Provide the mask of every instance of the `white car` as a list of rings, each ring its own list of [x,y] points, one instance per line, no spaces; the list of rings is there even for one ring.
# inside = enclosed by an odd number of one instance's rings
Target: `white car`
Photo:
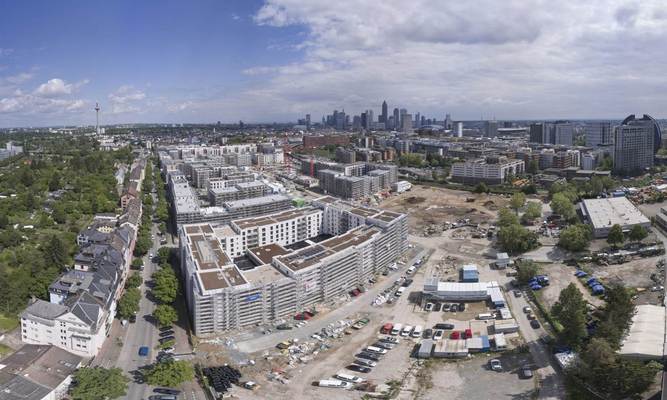
[[[526,306],[523,308],[523,312],[527,314],[532,313],[532,308],[530,306]]]
[[[434,306],[434,304],[432,303],[427,303],[425,306],[425,311],[432,311]]]
[[[438,340],[442,339],[444,335],[444,332],[445,331],[437,329],[439,330],[435,330],[433,337],[433,340]]]
[[[489,368],[494,371],[499,372],[503,371],[503,368],[501,363],[500,360],[496,359],[491,359],[489,362]]]

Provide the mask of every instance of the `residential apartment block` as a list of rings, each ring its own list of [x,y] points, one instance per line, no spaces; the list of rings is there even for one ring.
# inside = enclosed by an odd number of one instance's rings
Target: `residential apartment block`
[[[508,176],[522,174],[525,170],[525,164],[523,160],[509,159],[506,157],[488,157],[485,159],[480,159],[456,163],[452,164],[452,173],[451,177],[452,181],[467,184],[475,184],[481,182],[489,184],[500,184],[506,181]]]

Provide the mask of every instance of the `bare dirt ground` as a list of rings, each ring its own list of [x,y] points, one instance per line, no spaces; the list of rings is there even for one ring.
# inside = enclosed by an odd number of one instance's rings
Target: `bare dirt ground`
[[[540,290],[540,296],[546,306],[552,307],[557,301],[561,291],[571,283],[575,283],[586,300],[597,307],[603,304],[603,301],[598,297],[593,296],[590,291],[574,274],[576,268],[560,264],[544,264],[541,271],[549,276],[551,284]]]
[[[487,223],[495,219],[497,210],[507,205],[508,199],[499,195],[475,194],[469,192],[452,190],[440,188],[415,185],[410,191],[388,198],[379,205],[383,208],[394,211],[410,213],[409,226],[412,232],[421,232],[424,226],[435,224],[451,223],[463,218],[469,218],[472,223]],[[467,202],[466,199],[474,199],[474,202]]]

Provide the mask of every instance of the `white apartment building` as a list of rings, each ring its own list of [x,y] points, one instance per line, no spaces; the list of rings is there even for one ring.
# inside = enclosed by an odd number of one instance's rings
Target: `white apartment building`
[[[486,160],[479,159],[455,163],[452,166],[452,170],[451,177],[452,181],[467,184],[475,184],[481,182],[489,184],[500,184],[506,181],[509,175],[516,175],[524,173],[525,169],[525,164],[523,160],[509,159],[505,157],[487,157]]]

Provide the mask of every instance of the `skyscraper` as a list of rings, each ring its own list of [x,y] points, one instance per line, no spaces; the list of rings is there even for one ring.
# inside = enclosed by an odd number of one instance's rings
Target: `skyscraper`
[[[374,129],[373,128],[374,119],[373,110],[368,109],[366,112],[366,121],[367,125],[364,127],[368,130]]]
[[[397,131],[400,127],[400,117],[399,110],[398,108],[394,108],[393,113],[393,124],[392,128]]]
[[[551,124],[545,123],[531,123],[529,130],[529,142],[534,143],[547,144],[552,143],[550,139],[550,132]]]
[[[646,124],[650,125],[652,129],[654,150],[654,155],[659,150],[662,142],[661,131],[659,123],[652,117],[646,114],[645,113],[641,119],[637,119],[634,114],[633,114],[623,119],[622,125]]]
[[[640,172],[653,166],[654,158],[654,127],[653,120],[632,120],[630,121],[626,120],[630,124],[624,124],[616,127],[614,134],[614,171],[621,174]]]
[[[495,121],[485,121],[484,128],[484,136],[487,137],[496,137],[498,134],[498,122],[494,120]]]
[[[407,114],[407,109],[401,108],[399,112],[400,114],[399,129],[402,130],[406,125],[404,121],[405,117]],[[412,123],[412,121],[410,121],[410,126]]]
[[[417,112],[415,116],[415,118],[414,127],[419,128],[421,124],[420,125],[421,119],[421,117],[419,112]]]
[[[305,123],[306,121],[306,127],[309,128],[310,128],[311,124],[311,116],[310,114],[306,114]]]
[[[446,114],[446,116],[444,122],[444,126],[446,130],[448,130],[452,129],[453,125],[453,122],[451,118],[450,114]]]
[[[568,122],[558,122],[553,125],[554,133],[554,139],[553,144],[562,145],[572,146],[573,144],[574,128],[572,124]]]
[[[594,122],[587,122],[585,126],[585,130],[586,146],[595,148],[601,146],[612,144],[612,127],[610,121],[598,121]]]
[[[385,124],[385,126],[387,126],[388,118],[388,107],[386,101],[383,101],[382,106],[382,113],[381,113],[379,122],[384,122]]]
[[[407,132],[412,132],[412,115],[407,113],[402,114],[401,125],[401,131],[404,132],[409,133]]]

